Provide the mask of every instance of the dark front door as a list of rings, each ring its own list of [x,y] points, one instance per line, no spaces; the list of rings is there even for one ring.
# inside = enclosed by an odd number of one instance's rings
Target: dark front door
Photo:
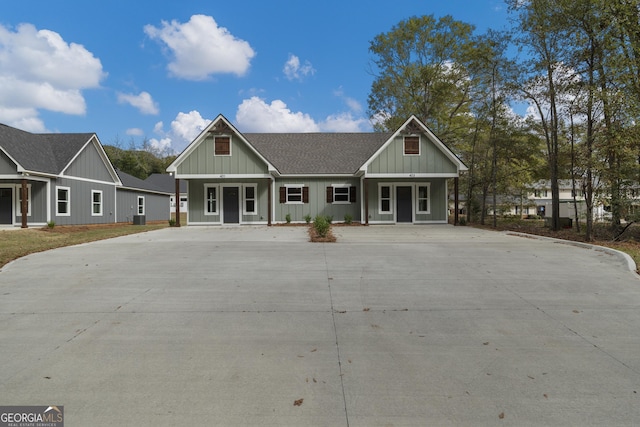
[[[223,187],[223,219],[224,223],[239,223],[239,187]]]
[[[12,188],[0,188],[0,224],[12,224]]]
[[[396,198],[397,218],[397,222],[407,222],[411,223],[413,221],[412,212],[412,188],[409,186],[400,186],[396,188]]]

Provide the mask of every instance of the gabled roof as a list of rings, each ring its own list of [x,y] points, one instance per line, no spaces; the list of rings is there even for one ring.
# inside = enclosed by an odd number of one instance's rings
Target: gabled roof
[[[91,139],[96,134],[88,133],[58,134],[34,134],[0,124],[0,147],[11,159],[17,163],[19,171],[25,171],[56,175],[60,174]]]
[[[155,173],[147,177],[145,181],[158,188],[162,189],[162,191],[168,192],[173,194],[175,191],[175,180],[174,176],[169,174],[165,174]],[[181,179],[180,184],[180,193],[187,193],[187,182]]]
[[[245,138],[283,175],[310,174],[353,174],[357,172],[360,166],[368,160],[389,138],[391,134],[387,133],[246,133]]]

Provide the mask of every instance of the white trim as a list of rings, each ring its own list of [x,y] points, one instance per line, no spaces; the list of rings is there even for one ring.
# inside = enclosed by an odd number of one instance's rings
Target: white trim
[[[91,216],[102,216],[104,215],[104,211],[103,206],[104,206],[103,191],[101,190],[93,190],[92,188],[91,193]],[[99,205],[99,211],[98,213],[94,212],[94,208],[96,204],[94,197],[95,193],[100,195]]]
[[[56,185],[55,188],[55,200],[56,212],[56,216],[71,216],[71,188],[69,187]],[[66,190],[67,196],[66,204],[67,208],[67,212],[63,213],[59,213],[59,204],[60,200],[58,198],[58,191],[60,190]]]
[[[184,180],[193,179],[227,179],[231,180],[236,179],[238,180],[243,179],[269,179],[274,177],[269,174],[174,174],[174,178],[179,179],[186,179]]]
[[[107,185],[112,185],[120,188],[124,188],[121,183],[117,183],[109,181],[105,181],[92,179],[80,177],[67,175],[59,175],[61,176],[56,176],[56,178],[67,179],[67,180],[78,181]],[[31,178],[31,176],[28,177]]]
[[[365,178],[390,179],[409,179],[407,178],[416,179],[444,178],[454,178],[459,176],[454,173],[374,173],[372,174],[365,174]]]

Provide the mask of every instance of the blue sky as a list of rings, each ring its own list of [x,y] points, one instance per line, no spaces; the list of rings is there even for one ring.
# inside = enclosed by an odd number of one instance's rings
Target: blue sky
[[[478,32],[506,27],[506,7],[501,0],[452,0],[338,1],[308,2],[300,0],[184,1],[113,0],[98,2],[70,0],[24,0],[3,3],[0,19],[0,123],[33,132],[95,132],[103,144],[140,145],[145,138],[156,147],[180,152],[217,114],[223,114],[242,132],[359,132],[373,129],[366,115],[368,95],[373,78],[367,70],[370,61],[369,42],[378,34],[388,31],[401,20],[418,15],[452,16],[458,20],[474,24]]]

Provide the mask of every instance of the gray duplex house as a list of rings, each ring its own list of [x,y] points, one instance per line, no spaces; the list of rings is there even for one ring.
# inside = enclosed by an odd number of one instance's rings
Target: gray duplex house
[[[129,176],[120,176],[109,160],[96,134],[90,133],[60,133],[34,134],[0,124],[0,226],[43,226],[52,220],[57,225],[103,224],[121,222],[132,222],[134,214],[144,216],[147,221],[168,220],[169,194],[140,184]]]

